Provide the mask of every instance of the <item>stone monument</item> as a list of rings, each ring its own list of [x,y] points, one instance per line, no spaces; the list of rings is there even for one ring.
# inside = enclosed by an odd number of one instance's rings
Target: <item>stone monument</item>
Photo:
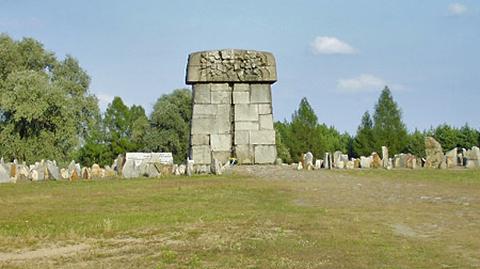
[[[191,125],[190,146],[189,155],[196,165],[207,165],[212,163],[212,158],[224,163],[232,157],[237,159],[239,164],[274,164],[276,157],[275,134],[273,124],[271,85],[277,81],[275,60],[272,53],[248,50],[226,49],[210,51],[196,52],[189,55],[186,76],[186,83],[192,85],[193,97],[193,112]]]

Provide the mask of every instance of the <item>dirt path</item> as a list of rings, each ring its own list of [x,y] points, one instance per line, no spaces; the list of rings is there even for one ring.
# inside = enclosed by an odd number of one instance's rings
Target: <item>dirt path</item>
[[[61,256],[77,255],[79,252],[87,250],[91,247],[86,244],[79,244],[73,245],[60,247],[56,246],[47,247],[35,250],[27,250],[19,251],[11,253],[0,253],[0,262],[24,260],[28,260],[46,258],[53,258]]]

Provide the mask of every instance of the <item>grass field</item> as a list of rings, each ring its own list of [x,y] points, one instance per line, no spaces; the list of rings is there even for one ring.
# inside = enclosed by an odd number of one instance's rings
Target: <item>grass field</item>
[[[341,171],[295,171],[290,168],[267,167],[239,167],[231,175],[125,180],[118,179],[76,182],[48,182],[8,184],[0,185],[0,267],[11,268],[260,268],[480,268],[480,171],[455,170]]]

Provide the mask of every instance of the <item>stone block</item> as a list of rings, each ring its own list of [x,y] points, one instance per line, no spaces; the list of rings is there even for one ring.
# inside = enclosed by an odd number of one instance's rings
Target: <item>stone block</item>
[[[220,126],[217,126],[218,122],[216,119],[211,117],[206,117],[208,118],[197,118],[194,120],[192,120],[191,133],[192,134],[211,134],[212,132],[212,126],[216,126],[216,130],[220,128]]]
[[[226,114],[217,114],[217,116],[213,124],[207,127],[212,131],[212,134],[227,134],[231,133],[231,130],[232,126],[230,120],[230,115]]]
[[[210,85],[205,83],[199,83],[201,84],[196,84],[192,86],[193,90],[194,102],[196,104],[203,104],[210,103],[211,99],[210,98]]]
[[[277,155],[276,154],[276,146],[274,145],[258,145],[256,146],[255,147],[255,151],[254,158],[255,164],[273,164],[275,161]]]
[[[193,107],[193,113],[192,117],[195,118],[203,117],[208,116],[208,115],[213,116],[217,114],[217,105],[207,104],[195,104]]]
[[[250,99],[252,104],[257,103],[270,103],[272,102],[270,86],[269,84],[252,84],[251,87],[251,99]]]
[[[205,134],[192,134],[191,137],[191,145],[209,145],[210,143],[210,139],[209,135]]]
[[[249,104],[250,102],[250,93],[247,91],[243,91],[235,92],[234,90],[233,95],[233,104]]]
[[[226,151],[230,152],[232,143],[232,136],[229,134],[213,134],[211,135],[210,136],[210,142],[211,150],[215,152],[218,151]]]
[[[246,130],[259,130],[259,122],[255,121],[238,121],[236,122],[235,123],[235,131]]]
[[[257,105],[245,104],[237,104],[239,105],[235,105],[235,121],[258,121],[258,107]]]
[[[194,160],[195,164],[210,164],[211,162],[211,153],[210,146],[206,145],[208,146],[192,146],[191,149],[191,159]]]
[[[259,104],[258,106],[258,110],[259,114],[272,114],[272,108],[271,104]]]
[[[230,104],[231,102],[231,93],[229,92],[225,92],[221,91],[217,92],[212,91],[211,94],[211,103],[214,104]]]
[[[273,130],[273,115],[271,114],[268,114],[264,115],[259,115],[260,130]]]
[[[221,117],[228,116],[226,117],[230,118],[231,104],[220,104],[216,105],[217,108],[217,113],[216,111],[217,117]]]
[[[229,161],[229,160],[231,156],[231,152],[229,151],[213,151],[212,154],[212,159],[215,159],[219,161],[223,164],[224,164]]]
[[[244,91],[245,93],[245,91],[249,92],[250,90],[250,84],[242,83],[235,83],[233,87],[233,91],[236,92]]]
[[[237,145],[249,144],[250,142],[250,131],[245,130],[241,131],[237,131],[236,129],[235,134],[234,144]]]
[[[253,164],[254,162],[254,153],[253,146],[251,145],[237,145],[235,148],[235,155],[239,164]]]
[[[230,87],[228,83],[210,83],[210,89],[212,93],[219,92],[231,92],[232,89]]]
[[[257,131],[250,131],[250,143],[254,145],[265,144],[270,144],[274,145],[275,143],[275,131],[273,130],[261,130]]]
[[[276,69],[276,65],[274,57],[271,53],[267,52],[249,50],[225,49],[226,50],[202,51],[193,53],[189,55],[186,78],[186,83],[191,84],[201,82],[260,82],[273,83],[277,80]]]

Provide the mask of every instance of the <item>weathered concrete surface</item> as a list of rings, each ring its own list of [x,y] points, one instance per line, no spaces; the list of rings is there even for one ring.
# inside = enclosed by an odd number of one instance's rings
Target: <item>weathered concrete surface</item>
[[[249,50],[225,49],[220,50],[196,52],[189,55],[187,68],[186,83],[189,84],[205,82],[267,82],[274,83],[277,79],[275,59],[271,53]]]
[[[198,52],[190,54],[187,68],[186,83],[192,84],[193,94],[193,110],[191,127],[190,150],[190,157],[194,162],[196,166],[211,165],[214,158],[221,163],[225,163],[232,157],[236,157],[241,164],[266,163],[274,163],[276,158],[275,133],[273,125],[271,84],[276,81],[276,73],[275,60],[272,53],[247,50],[236,50],[229,49],[223,50]]]

